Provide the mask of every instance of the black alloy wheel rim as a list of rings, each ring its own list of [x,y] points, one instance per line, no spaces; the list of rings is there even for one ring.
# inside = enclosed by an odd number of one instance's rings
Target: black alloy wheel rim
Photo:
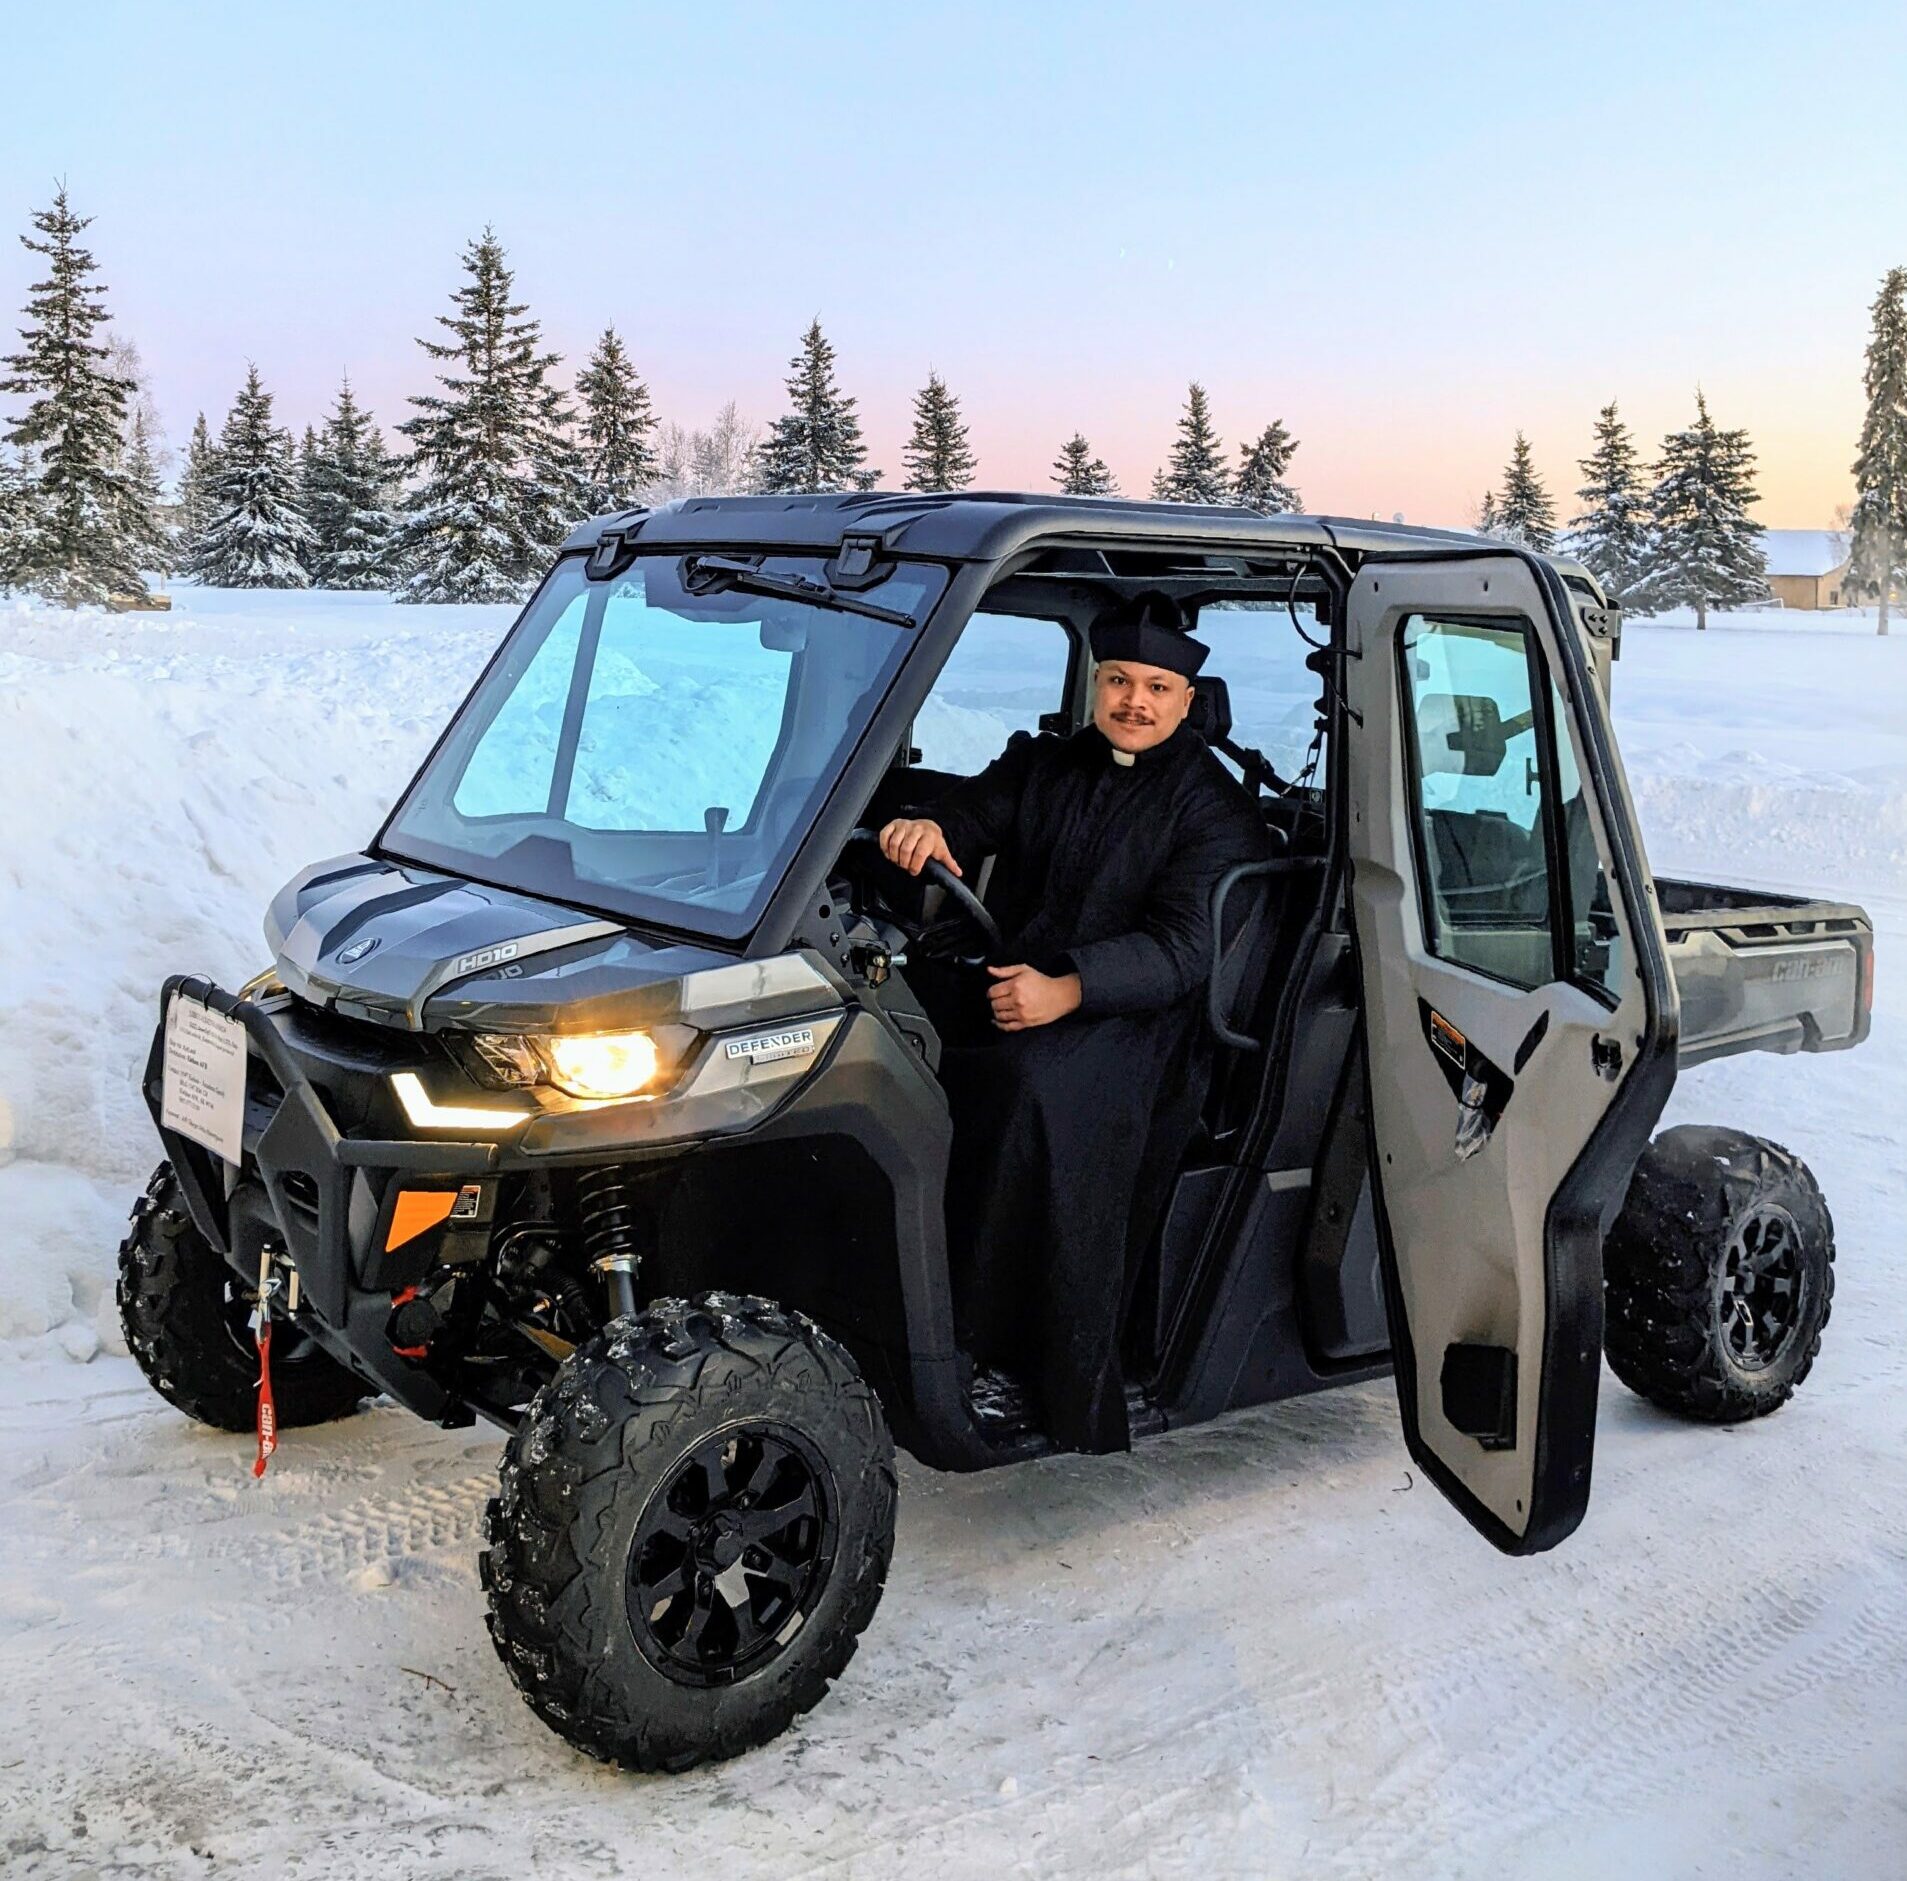
[[[1801,1320],[1805,1287],[1799,1231],[1787,1210],[1765,1203],[1739,1218],[1731,1232],[1718,1285],[1717,1302],[1721,1333],[1733,1364],[1744,1373],[1764,1372],[1775,1364],[1787,1349]]]
[[[818,1454],[801,1435],[783,1426],[747,1423],[705,1437],[675,1465],[647,1503],[637,1525],[627,1564],[627,1614],[639,1647],[652,1664],[679,1682],[701,1685],[729,1684],[761,1670],[790,1646],[814,1608],[828,1575],[833,1549],[830,1478]]]

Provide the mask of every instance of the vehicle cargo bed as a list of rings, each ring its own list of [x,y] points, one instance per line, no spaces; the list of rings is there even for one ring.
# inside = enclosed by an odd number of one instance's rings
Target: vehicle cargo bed
[[[1808,900],[1759,890],[1657,878],[1656,888],[1681,1002],[1680,1061],[1686,1065],[1749,1050],[1788,1052],[1844,1049],[1862,1041],[1869,1031],[1873,972],[1873,926],[1865,911],[1854,904]]]

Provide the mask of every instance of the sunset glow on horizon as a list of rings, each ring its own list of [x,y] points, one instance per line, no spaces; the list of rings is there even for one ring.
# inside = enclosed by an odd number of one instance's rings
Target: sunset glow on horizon
[[[760,422],[775,416],[800,331],[818,313],[888,482],[897,485],[912,396],[934,368],[962,400],[984,487],[1047,489],[1059,443],[1080,429],[1131,494],[1144,495],[1196,378],[1231,449],[1278,416],[1302,442],[1291,472],[1311,511],[1465,524],[1522,430],[1565,517],[1598,407],[1616,398],[1645,456],[1691,416],[1698,383],[1718,420],[1753,436],[1766,526],[1829,526],[1850,495],[1868,307],[1884,269],[1907,260],[1907,194],[1887,116],[1853,101],[1900,94],[1907,44],[1897,7],[1844,6],[1795,24],[1790,8],[1602,8],[1541,24],[1541,9],[1372,7],[1348,11],[1059,5],[875,14],[818,8],[558,8],[529,40],[510,8],[337,6],[192,18],[127,5],[21,21],[10,36],[24,85],[0,125],[0,322],[10,338],[38,261],[12,241],[64,177],[109,287],[116,329],[139,344],[174,449],[202,408],[216,428],[252,360],[292,428],[320,420],[344,371],[389,433],[433,372],[415,342],[448,307],[465,242],[492,224],[567,376],[608,322],[621,331],[664,419],[703,426],[726,399]]]

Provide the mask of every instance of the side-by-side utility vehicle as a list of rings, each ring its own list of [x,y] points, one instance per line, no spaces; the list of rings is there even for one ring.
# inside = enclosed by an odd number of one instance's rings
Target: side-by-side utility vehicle
[[[1720,1128],[1654,1130],[1679,1066],[1736,1050],[1839,1050],[1868,1033],[1873,932],[1858,907],[1651,877],[1606,704],[1620,618],[1584,570],[1494,541],[1403,527],[1134,502],[968,494],[696,499],[579,528],[391,814],[364,849],[305,869],[269,907],[270,968],[235,993],[193,976],[168,980],[144,1085],[166,1152],[123,1245],[119,1290],[131,1348],[161,1394],[201,1421],[274,1440],[259,1385],[264,1344],[276,1427],[339,1417],[375,1393],[449,1427],[483,1416],[510,1430],[481,1566],[495,1645],[531,1706],[572,1745],[631,1767],[677,1769],[765,1742],[824,1695],[876,1608],[893,1549],[896,1440],[926,1466],[969,1471],[1042,1454],[1038,1381],[979,1376],[955,1337],[946,1233],[948,998],[999,946],[985,867],[908,876],[885,861],[871,833],[984,765],[1013,735],[1068,736],[1090,720],[1089,623],[1143,589],[1175,596],[1211,650],[1190,721],[1256,796],[1269,854],[1214,883],[1210,1088],[1129,1280],[1121,1343],[1136,1437],[1390,1370],[1410,1456],[1486,1538],[1512,1554],[1549,1549],[1576,1529],[1589,1495],[1600,1365],[1668,1409],[1722,1423],[1778,1406],[1807,1372],[1830,1308],[1832,1225],[1807,1168],[1778,1146]]]

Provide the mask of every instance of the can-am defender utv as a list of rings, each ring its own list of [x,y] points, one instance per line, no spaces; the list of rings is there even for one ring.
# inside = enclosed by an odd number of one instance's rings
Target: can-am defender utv
[[[681,1768],[765,1742],[824,1695],[875,1609],[892,1552],[895,1438],[926,1465],[973,1470],[1042,1453],[1038,1380],[976,1379],[955,1342],[943,1214],[949,1141],[939,996],[997,942],[981,869],[911,878],[885,863],[868,834],[996,755],[1009,733],[1068,734],[1090,715],[1086,626],[1110,602],[1147,587],[1179,598],[1212,651],[1192,723],[1256,793],[1275,854],[1219,880],[1206,1017],[1218,1051],[1202,1114],[1129,1286],[1122,1344],[1138,1436],[1394,1369],[1410,1455],[1488,1539],[1512,1554],[1551,1548],[1578,1525],[1588,1497],[1600,1360],[1659,1404],[1720,1422],[1775,1408],[1807,1372],[1830,1306],[1832,1227],[1813,1178],[1783,1149],[1724,1130],[1652,1131],[1681,1060],[1748,1048],[1830,1050],[1866,1036],[1873,937],[1860,909],[1650,878],[1604,699],[1619,619],[1583,571],[1500,543],[1422,530],[1122,501],[928,495],[697,500],[579,528],[374,841],[298,876],[270,906],[271,968],[234,995],[193,977],[169,980],[144,1085],[167,1152],[122,1249],[120,1293],[131,1348],[160,1392],[203,1422],[246,1430],[259,1406],[256,1330],[269,1337],[278,1424],[331,1419],[376,1392],[449,1427],[481,1414],[510,1429],[481,1568],[495,1644],[537,1714],[583,1751],[638,1768]]]

